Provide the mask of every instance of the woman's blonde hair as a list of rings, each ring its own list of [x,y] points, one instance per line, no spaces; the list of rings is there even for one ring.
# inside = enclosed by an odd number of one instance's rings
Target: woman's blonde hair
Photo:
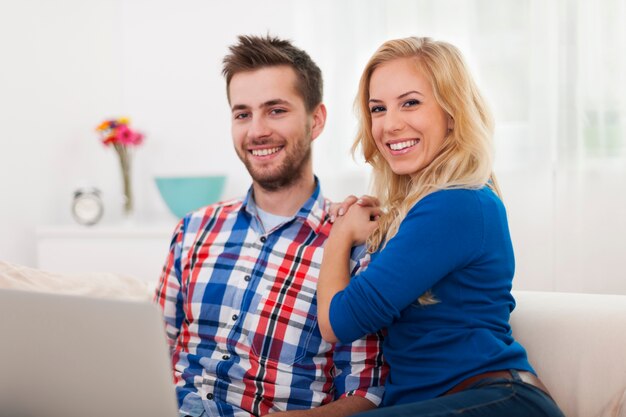
[[[492,170],[493,160],[492,140],[493,132],[493,122],[490,112],[469,71],[459,50],[451,44],[426,38],[412,37],[387,41],[376,51],[367,64],[361,77],[355,106],[359,122],[358,132],[353,147],[353,154],[359,146],[366,161],[373,166],[373,188],[385,212],[381,217],[377,228],[368,240],[368,248],[372,252],[383,248],[386,242],[396,234],[401,223],[412,206],[427,195],[440,189],[466,188],[477,189],[487,185],[500,195]],[[378,149],[372,135],[372,122],[369,103],[369,90],[372,74],[382,64],[399,58],[413,58],[416,66],[429,80],[437,103],[454,120],[454,125],[444,140],[442,146],[430,164],[416,173],[409,175],[398,175],[393,172]],[[419,300],[421,304],[429,304],[435,301],[428,291]]]

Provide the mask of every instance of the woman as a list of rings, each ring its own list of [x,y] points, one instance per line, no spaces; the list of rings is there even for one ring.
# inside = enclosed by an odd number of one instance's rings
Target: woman
[[[383,407],[366,415],[371,416],[453,416],[462,411],[469,416],[563,416],[529,363],[524,348],[513,339],[508,319],[515,302],[510,292],[514,270],[514,258],[505,211],[492,170],[492,122],[490,114],[456,47],[426,38],[410,38],[388,41],[377,50],[362,74],[357,100],[361,124],[354,147],[360,146],[367,162],[373,166],[374,186],[382,208],[352,205],[344,216],[337,218],[326,246],[318,285],[318,315],[323,338],[331,342],[348,342],[386,327],[384,354],[390,366]],[[348,275],[350,247],[366,242],[372,255],[368,268],[351,281]]]

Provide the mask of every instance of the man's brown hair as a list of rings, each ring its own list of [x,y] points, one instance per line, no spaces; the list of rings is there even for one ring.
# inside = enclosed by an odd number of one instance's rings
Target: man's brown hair
[[[296,47],[290,41],[268,36],[263,37],[250,35],[243,35],[238,37],[238,43],[229,47],[230,53],[224,57],[222,74],[226,77],[227,96],[230,102],[229,87],[232,77],[239,72],[250,71],[273,66],[286,65],[294,69],[297,77],[296,88],[303,101],[308,112],[312,112],[322,101],[323,91],[323,81],[320,69],[306,52]]]

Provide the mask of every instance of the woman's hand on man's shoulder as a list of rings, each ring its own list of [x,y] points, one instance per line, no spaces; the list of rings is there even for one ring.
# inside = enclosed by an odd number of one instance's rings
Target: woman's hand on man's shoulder
[[[332,203],[329,210],[330,222],[334,223],[337,218],[343,216],[349,209],[352,205],[356,204],[362,207],[374,207],[378,208],[380,205],[378,198],[368,195],[362,195],[361,197],[357,197],[353,195],[347,196],[342,203]]]

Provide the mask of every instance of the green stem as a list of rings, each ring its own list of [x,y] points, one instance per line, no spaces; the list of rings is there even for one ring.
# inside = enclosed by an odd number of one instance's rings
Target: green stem
[[[133,197],[131,179],[131,156],[129,152],[128,153],[128,148],[123,145],[115,144],[115,148],[118,154],[122,173],[124,197],[125,197],[124,206],[124,214],[129,215],[132,213],[134,200]]]

